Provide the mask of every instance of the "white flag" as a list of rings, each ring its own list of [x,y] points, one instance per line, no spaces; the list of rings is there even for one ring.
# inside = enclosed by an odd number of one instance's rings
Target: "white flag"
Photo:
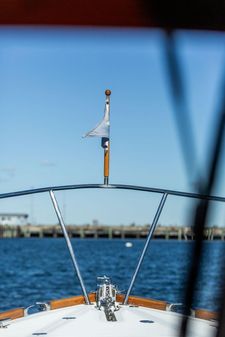
[[[105,110],[103,119],[96,127],[86,134],[85,135],[84,137],[96,137],[109,138],[110,132],[110,120],[109,115],[110,111],[109,104],[109,97],[106,98]]]

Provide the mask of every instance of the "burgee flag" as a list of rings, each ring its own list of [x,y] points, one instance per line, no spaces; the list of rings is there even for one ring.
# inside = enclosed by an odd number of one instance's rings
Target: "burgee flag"
[[[106,90],[106,99],[104,116],[101,122],[93,129],[90,132],[86,133],[84,137],[96,137],[109,138],[110,136],[110,99],[109,97],[111,93],[109,90]]]

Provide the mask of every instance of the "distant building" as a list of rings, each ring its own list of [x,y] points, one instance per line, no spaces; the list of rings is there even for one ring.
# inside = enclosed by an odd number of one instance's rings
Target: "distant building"
[[[22,213],[0,213],[0,225],[11,225],[9,226],[27,225],[28,223],[28,214]]]

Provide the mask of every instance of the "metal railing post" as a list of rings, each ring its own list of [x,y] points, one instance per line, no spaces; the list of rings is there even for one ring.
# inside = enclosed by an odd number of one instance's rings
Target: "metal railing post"
[[[86,304],[91,304],[85,288],[84,284],[75,256],[70,239],[66,229],[62,215],[56,199],[53,191],[51,189],[49,192],[57,217],[66,241],[67,245],[72,261],[74,268],[75,271],[80,283],[85,300]]]
[[[147,238],[142,252],[138,262],[137,266],[133,275],[127,292],[123,303],[125,305],[128,303],[128,299],[131,291],[132,289],[138,273],[144,258],[148,247],[152,237],[157,224],[161,213],[165,203],[168,194],[166,193],[164,193],[161,199],[158,207],[153,220],[152,225],[150,228],[149,233]]]

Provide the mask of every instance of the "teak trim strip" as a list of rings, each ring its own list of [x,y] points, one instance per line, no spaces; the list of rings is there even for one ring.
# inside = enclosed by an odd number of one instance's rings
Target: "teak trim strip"
[[[14,309],[4,312],[0,313],[0,320],[8,319],[12,319],[13,320],[19,318],[24,317],[24,309],[22,308],[16,308],[18,309]]]
[[[195,312],[195,317],[200,319],[209,320],[218,320],[218,313],[216,312],[212,312],[202,309],[196,309]]]
[[[157,309],[160,310],[166,310],[167,304],[166,302],[157,300],[149,299],[147,299],[139,297],[130,296],[127,304]],[[82,304],[85,304],[85,300],[83,296],[76,296],[74,297],[56,300],[51,301],[50,304],[51,310]],[[117,302],[122,303],[124,299],[124,295],[117,295]],[[95,293],[90,293],[89,296],[91,302],[95,302]]]
[[[143,307],[156,309],[161,310],[166,310],[167,306],[167,303],[163,301],[143,298],[134,296],[130,296],[128,302],[129,305],[141,306]],[[68,307],[81,304],[86,304],[84,296],[76,296],[74,297],[66,298],[64,299],[54,300],[50,302],[50,306],[51,310]],[[0,320],[9,319],[13,320],[15,319],[24,317],[24,308],[13,309],[5,312],[0,312]],[[201,309],[196,309],[194,313],[194,317],[201,319],[208,320],[218,320],[218,313],[205,310]],[[116,298],[119,303],[123,303],[124,298],[125,296],[119,293]],[[90,293],[89,298],[91,302],[95,302],[96,298],[96,293]]]
[[[149,299],[133,296],[129,296],[128,303],[130,305],[135,305],[150,308],[161,310],[166,310],[167,304],[168,303],[163,301],[157,300]],[[121,303],[122,303],[124,299],[124,295],[117,295],[117,301]]]
[[[67,307],[82,304],[86,304],[84,296],[76,296],[74,297],[66,298],[64,299],[54,300],[50,302],[50,306],[51,310]],[[91,302],[94,302],[95,300],[95,295],[96,294],[92,293],[88,295]]]

